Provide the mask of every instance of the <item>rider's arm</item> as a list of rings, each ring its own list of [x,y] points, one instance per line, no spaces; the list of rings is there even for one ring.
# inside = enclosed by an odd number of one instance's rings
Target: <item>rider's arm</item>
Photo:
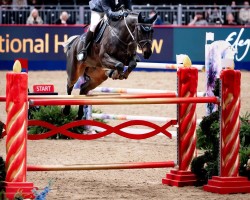
[[[111,5],[109,0],[102,0],[102,6],[104,11],[108,18],[115,19],[116,19],[122,16],[123,14],[124,13],[120,11],[116,12],[112,11]]]
[[[124,4],[125,9],[132,10],[132,5],[131,0],[122,0],[122,4]]]

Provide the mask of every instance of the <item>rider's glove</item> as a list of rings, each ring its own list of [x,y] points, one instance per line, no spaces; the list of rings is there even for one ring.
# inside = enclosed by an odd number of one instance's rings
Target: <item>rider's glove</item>
[[[127,11],[123,11],[123,15],[121,16],[127,17],[129,13]]]

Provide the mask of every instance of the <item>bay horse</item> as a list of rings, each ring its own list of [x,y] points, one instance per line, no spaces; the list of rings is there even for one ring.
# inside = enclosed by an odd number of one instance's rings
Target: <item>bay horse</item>
[[[147,59],[152,55],[151,45],[152,47],[153,30],[152,25],[158,15],[156,14],[150,18],[143,17],[140,13],[136,13],[130,12],[127,17],[120,18],[118,21],[104,20],[102,21],[103,26],[99,25],[96,29],[102,29],[102,27],[106,25],[106,27],[101,36],[97,33],[95,33],[95,38],[99,37],[99,41],[96,40],[90,44],[90,46],[87,57],[85,61],[78,60],[78,57],[81,53],[81,51],[84,47],[84,38],[86,34],[70,37],[67,42],[63,45],[66,54],[67,66],[67,94],[71,95],[74,85],[80,76],[85,76],[85,82],[80,87],[80,95],[84,95],[98,86],[109,77],[113,79],[127,79],[132,70],[136,67],[137,57],[136,52],[137,46],[141,49],[143,57]],[[76,120],[82,119],[83,113],[83,107],[80,104]],[[64,115],[68,115],[70,111],[70,106],[66,105],[62,111]],[[124,66],[128,66],[128,67],[124,72]]]

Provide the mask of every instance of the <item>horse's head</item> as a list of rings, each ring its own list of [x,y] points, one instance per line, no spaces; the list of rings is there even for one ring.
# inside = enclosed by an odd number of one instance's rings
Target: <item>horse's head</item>
[[[152,25],[155,20],[156,20],[157,16],[157,14],[149,18],[143,17],[140,12],[138,16],[138,23],[136,27],[136,31],[135,36],[136,42],[138,43],[139,47],[142,51],[143,56],[146,60],[147,59],[151,56],[152,52],[151,47],[152,46],[153,30]]]

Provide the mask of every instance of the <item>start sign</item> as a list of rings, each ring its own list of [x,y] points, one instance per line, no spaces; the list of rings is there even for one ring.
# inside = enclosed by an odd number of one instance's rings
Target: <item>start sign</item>
[[[42,84],[44,85],[34,85],[33,88],[33,92],[38,93],[54,93],[54,85],[48,85]]]

